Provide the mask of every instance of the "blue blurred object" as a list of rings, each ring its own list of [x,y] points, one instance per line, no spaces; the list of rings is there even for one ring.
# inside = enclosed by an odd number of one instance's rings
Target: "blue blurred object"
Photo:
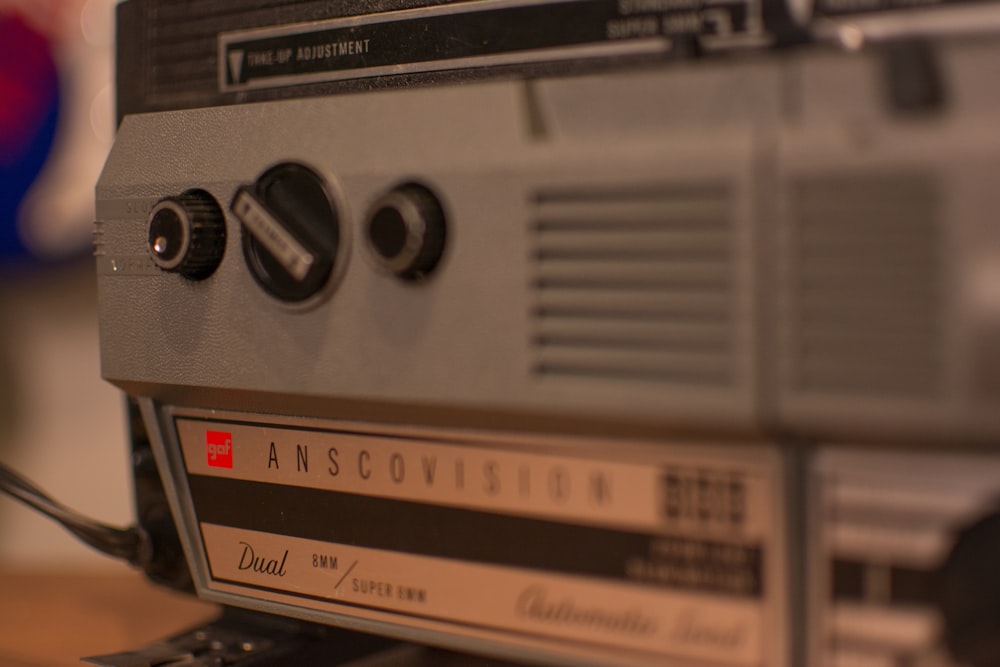
[[[28,258],[29,254],[18,234],[17,218],[20,204],[41,170],[50,152],[59,118],[60,97],[58,76],[50,42],[16,14],[0,14],[0,262]]]

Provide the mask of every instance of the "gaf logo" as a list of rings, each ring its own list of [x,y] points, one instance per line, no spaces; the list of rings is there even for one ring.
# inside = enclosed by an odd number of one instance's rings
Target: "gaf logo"
[[[206,431],[206,441],[207,463],[209,467],[228,468],[233,468],[232,440],[232,436],[230,432]]]

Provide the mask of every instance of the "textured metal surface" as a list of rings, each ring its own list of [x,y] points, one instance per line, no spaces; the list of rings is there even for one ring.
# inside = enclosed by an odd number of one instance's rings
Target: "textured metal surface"
[[[212,278],[198,285],[165,275],[104,273],[101,286],[105,318],[103,340],[105,376],[131,389],[156,385],[158,397],[170,387],[218,387],[276,395],[411,402],[427,406],[537,410],[544,406],[569,416],[585,401],[599,418],[638,415],[660,422],[700,420],[752,429],[753,392],[752,311],[755,218],[749,195],[752,175],[750,124],[722,108],[731,127],[711,141],[695,140],[684,127],[638,128],[632,138],[645,142],[641,151],[617,137],[576,146],[537,139],[529,129],[523,85],[508,83],[396,91],[132,116],[124,122],[98,190],[102,262],[143,255],[138,211],[148,198],[198,185],[226,203],[237,188],[280,160],[293,159],[317,168],[334,186],[345,214],[342,226],[349,240],[339,286],[308,310],[290,310],[264,293],[248,274],[238,247],[240,233],[230,217],[226,255]],[[707,313],[716,325],[729,321],[722,352],[690,377],[676,351],[651,352],[677,380],[647,386],[612,382],[603,388],[539,382],[534,370],[531,314],[537,298],[557,298],[559,293],[530,284],[536,271],[562,271],[556,264],[528,267],[534,241],[528,232],[538,212],[524,208],[539,193],[583,187],[627,192],[638,182],[677,184],[680,202],[667,201],[656,215],[667,221],[662,253],[647,263],[659,277],[628,292],[629,299]],[[415,177],[439,192],[449,224],[449,243],[434,277],[420,286],[404,285],[379,271],[365,258],[363,215],[382,192]],[[683,257],[698,245],[681,230],[689,213],[707,225],[708,256],[700,266]],[[627,207],[608,211],[613,234],[651,250],[648,240],[631,236]],[[568,100],[542,98],[545,120],[556,124],[577,111]],[[641,95],[649,77],[637,76],[624,114],[646,113]],[[712,72],[715,95],[745,74]],[[572,270],[586,282],[608,270],[587,262]],[[755,71],[761,85],[774,86],[774,72]],[[732,106],[738,107],[746,87],[734,86]],[[546,156],[534,167],[523,161],[533,154]],[[290,134],[290,124],[308,130]]]

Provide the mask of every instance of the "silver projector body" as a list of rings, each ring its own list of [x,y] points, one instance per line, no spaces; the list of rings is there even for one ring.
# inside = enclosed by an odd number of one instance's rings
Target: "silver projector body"
[[[390,32],[474,25],[497,32],[507,11],[577,12],[585,23],[595,2],[466,2],[431,6],[322,9],[302,1],[268,12],[249,2],[226,24],[206,8],[131,0],[120,8],[120,127],[97,191],[102,374],[139,403],[198,594],[212,601],[479,654],[550,664],[723,666],[958,665],[966,626],[954,603],[953,563],[967,529],[994,512],[1000,485],[1000,210],[999,41],[988,28],[992,4],[928,8],[937,26],[974,26],[931,32],[924,14],[822,16],[791,46],[745,17],[737,33],[663,34],[686,19],[674,9],[615,2],[601,42],[532,43],[519,50],[391,59]],[[169,63],[185,50],[166,37],[183,29],[206,45],[210,72],[170,78]]]

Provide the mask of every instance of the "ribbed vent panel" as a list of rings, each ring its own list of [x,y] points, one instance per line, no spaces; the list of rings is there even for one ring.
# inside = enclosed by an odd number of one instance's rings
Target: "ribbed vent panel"
[[[223,32],[314,21],[355,15],[381,12],[442,3],[449,0],[358,0],[351,2],[333,2],[329,0],[158,0],[148,2],[141,51],[144,62],[145,75],[143,82],[149,95],[154,101],[184,105],[185,101],[198,100],[205,104],[218,102],[218,35]]]
[[[535,307],[533,314],[535,370],[539,375],[719,386],[730,382],[733,374],[733,290],[732,243],[727,189],[719,184],[694,187],[668,187],[639,190],[550,190],[537,193],[533,202],[534,275]]]
[[[238,26],[247,27],[278,24],[282,15],[281,8],[290,4],[288,0],[242,0],[238,2],[224,2],[217,0],[196,0],[182,3],[165,1],[150,3],[147,23],[147,56],[148,68],[147,81],[150,93],[155,97],[184,97],[218,89],[217,38],[219,32]]]
[[[940,234],[937,228],[938,204],[934,183],[924,175],[901,175],[826,177],[802,181],[795,185],[793,199],[796,228],[790,287],[792,292],[794,341],[794,384],[802,391],[856,395],[860,393],[907,397],[936,395],[942,388],[942,324]]]

